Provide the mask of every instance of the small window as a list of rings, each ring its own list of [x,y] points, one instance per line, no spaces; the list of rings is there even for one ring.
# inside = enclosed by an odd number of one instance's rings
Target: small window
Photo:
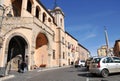
[[[72,48],[71,47],[70,42],[68,42],[68,49]]]
[[[27,10],[30,14],[32,9],[32,4],[30,0],[28,0],[27,5]]]
[[[70,56],[70,53],[68,53],[68,56]]]
[[[55,50],[53,50],[53,59],[55,59]]]
[[[48,22],[51,22],[51,20],[52,19],[48,18]]]
[[[46,14],[44,12],[43,14],[43,22],[45,22],[46,18]]]
[[[63,52],[63,59],[65,59],[65,52]]]
[[[36,7],[36,17],[39,18],[39,13],[40,11],[38,7]]]
[[[62,37],[62,42],[64,45],[64,37]]]
[[[60,21],[61,27],[62,25],[62,19],[61,17]]]

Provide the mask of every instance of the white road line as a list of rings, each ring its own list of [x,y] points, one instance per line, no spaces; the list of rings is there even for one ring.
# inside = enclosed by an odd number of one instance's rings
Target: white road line
[[[86,78],[86,81],[89,81],[89,78]]]
[[[8,75],[10,76],[1,77],[0,80],[1,81],[8,79],[13,78],[16,76],[14,75]]]

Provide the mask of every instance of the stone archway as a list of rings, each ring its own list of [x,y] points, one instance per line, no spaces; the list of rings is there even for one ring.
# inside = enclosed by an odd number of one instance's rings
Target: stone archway
[[[36,42],[36,48],[34,56],[35,65],[38,67],[39,67],[44,64],[45,65],[49,64],[48,63],[48,39],[44,33],[40,33],[37,35]]]
[[[19,36],[15,36],[11,38],[8,45],[8,50],[7,63],[7,70],[10,70],[8,71],[13,70],[18,70],[18,65],[21,63],[19,62],[25,61],[25,56],[26,56],[25,52],[26,54],[26,49],[28,49],[28,45],[26,41],[23,37]]]

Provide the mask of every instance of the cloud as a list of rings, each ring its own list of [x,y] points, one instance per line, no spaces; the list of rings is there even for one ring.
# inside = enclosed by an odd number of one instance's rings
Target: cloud
[[[85,41],[92,38],[96,37],[97,35],[93,33],[91,33],[89,34],[82,39],[81,41]]]
[[[99,27],[91,24],[85,24],[83,25],[79,25],[73,26],[73,25],[68,27],[67,30],[68,32],[76,38],[80,40],[79,41],[83,42],[96,37],[98,32],[97,33],[98,28]]]
[[[66,28],[67,30],[71,32],[75,32],[80,31],[78,32],[84,31],[84,32],[89,30],[93,28],[93,26],[89,24],[84,24],[86,25],[73,25]]]
[[[86,37],[86,39],[92,38],[97,36],[96,35],[96,34],[91,33],[91,34]]]

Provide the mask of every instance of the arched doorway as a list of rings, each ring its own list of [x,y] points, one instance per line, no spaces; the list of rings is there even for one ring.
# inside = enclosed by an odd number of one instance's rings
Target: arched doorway
[[[28,45],[24,38],[20,36],[15,36],[13,37],[12,37],[10,41],[8,46],[8,50],[7,63],[7,67],[9,67],[8,71],[9,70],[18,70],[18,65],[19,67],[20,62],[25,61],[25,59],[26,55],[25,55],[27,48],[28,50]]]
[[[35,66],[36,64],[38,68],[39,67],[44,64],[45,65],[47,65],[48,61],[48,48],[47,50],[48,46],[48,40],[45,34],[44,33],[40,33],[37,35],[36,42],[36,49],[34,57],[35,59]]]

